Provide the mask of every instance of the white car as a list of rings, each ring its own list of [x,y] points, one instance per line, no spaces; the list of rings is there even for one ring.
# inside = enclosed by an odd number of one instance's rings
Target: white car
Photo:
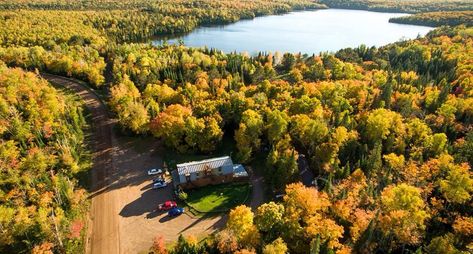
[[[153,184],[153,189],[157,189],[166,187],[167,185],[167,183],[162,181],[160,181]]]
[[[163,170],[162,169],[152,168],[154,169],[149,169],[148,171],[148,175],[152,175],[161,174],[163,173]]]

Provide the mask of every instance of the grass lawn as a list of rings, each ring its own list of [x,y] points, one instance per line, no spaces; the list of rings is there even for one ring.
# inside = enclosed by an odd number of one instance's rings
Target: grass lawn
[[[225,212],[236,206],[244,203],[249,197],[251,188],[249,184],[245,183],[232,183],[234,184],[229,184],[211,185],[200,188],[193,190],[188,191],[188,199],[185,201],[196,210],[203,213],[212,212]]]

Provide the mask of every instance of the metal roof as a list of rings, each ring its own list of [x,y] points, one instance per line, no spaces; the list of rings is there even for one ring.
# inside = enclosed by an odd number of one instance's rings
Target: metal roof
[[[233,166],[233,162],[229,156],[223,156],[225,157],[214,158],[200,161],[196,161],[179,164],[176,165],[178,170],[179,175],[183,175],[197,172],[201,172],[205,170],[207,168],[213,169],[225,166]]]
[[[248,173],[247,172],[243,166],[244,165],[239,164],[235,164],[234,166],[233,164],[233,171],[234,177],[248,177]]]

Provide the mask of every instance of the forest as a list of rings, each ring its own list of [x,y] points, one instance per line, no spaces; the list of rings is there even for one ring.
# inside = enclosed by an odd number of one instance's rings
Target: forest
[[[83,249],[82,242],[86,221],[87,203],[87,192],[78,183],[78,176],[90,167],[90,159],[84,144],[85,119],[81,104],[75,97],[56,90],[47,81],[40,78],[34,73],[6,67],[4,63],[0,62],[0,226],[0,253],[17,253],[21,250],[28,250],[34,253],[47,253],[52,250],[61,253],[78,253]]]
[[[16,35],[8,29],[20,29],[19,34],[33,33],[34,36],[15,37],[22,44],[29,42],[32,38],[51,39],[57,43],[66,42],[74,35],[81,35],[85,40],[94,42],[93,37],[99,34],[106,35],[111,42],[133,42],[146,40],[155,35],[182,33],[188,32],[201,25],[220,24],[227,24],[243,19],[250,19],[258,16],[285,13],[294,10],[326,8],[325,6],[309,0],[233,1],[224,0],[212,1],[208,0],[198,1],[176,1],[167,0],[161,1],[79,1],[72,3],[68,1],[61,1],[53,2],[49,1],[27,2],[29,3],[10,1],[0,2],[0,9],[6,9],[1,13],[3,17],[0,21],[6,22],[2,28],[7,30],[0,32],[1,37]],[[3,45],[19,45],[4,39]],[[42,33],[45,29],[53,27],[52,32],[47,32],[45,37]],[[85,34],[73,33],[84,28]],[[73,27],[65,26],[64,22],[69,22]],[[42,41],[33,45],[44,45]],[[71,29],[64,33],[65,29]],[[23,10],[18,13],[17,9]],[[36,34],[37,29],[40,33]]]
[[[236,143],[235,161],[250,164],[262,158],[264,165],[264,176],[271,193],[285,193],[283,199],[265,203],[254,211],[243,205],[230,212],[226,228],[200,242],[192,237],[180,237],[174,248],[165,251],[163,239],[157,237],[152,250],[156,253],[381,253],[466,253],[473,251],[472,177],[473,153],[473,29],[471,25],[472,2],[466,0],[374,1],[305,0],[237,1],[223,0],[105,1],[0,0],[0,160],[0,252],[77,253],[82,251],[87,205],[87,193],[79,183],[80,175],[90,167],[87,149],[84,144],[87,127],[81,103],[77,98],[53,87],[33,71],[49,72],[86,81],[95,88],[108,93],[108,103],[118,120],[121,132],[127,135],[160,138],[168,148],[180,153],[212,154],[226,135]],[[464,25],[436,29],[423,38],[395,43],[380,48],[361,46],[318,55],[280,53],[251,55],[235,53],[226,54],[216,49],[199,49],[176,45],[152,46],[145,42],[156,35],[184,33],[203,25],[228,23],[263,15],[286,13],[293,10],[327,8],[327,6],[382,11],[398,11],[420,13],[394,22],[430,25]],[[316,176],[316,186],[310,188],[298,183],[298,160],[303,154]]]
[[[108,56],[122,43],[144,42],[157,35],[176,34],[190,32],[198,26],[216,24],[225,24],[264,15],[287,13],[292,10],[313,9],[336,7],[389,11],[417,12],[443,10],[473,10],[472,2],[459,0],[443,1],[431,0],[427,1],[403,1],[401,10],[396,7],[377,8],[378,4],[382,6],[392,4],[392,2],[380,1],[368,2],[359,0],[355,1],[344,1],[342,5],[334,0],[322,0],[318,2],[307,0],[233,1],[224,0],[214,1],[207,0],[197,1],[186,0],[176,1],[79,1],[75,2],[42,0],[32,1],[8,1],[2,0],[0,6],[0,30],[0,58],[9,66],[16,66],[32,70],[36,69],[56,74],[77,78],[88,82],[97,88],[113,80],[106,80],[105,72],[107,60],[114,56]],[[407,23],[417,23],[427,25],[455,25],[467,21],[467,26],[471,18],[471,12],[461,12],[461,15],[454,13],[438,15],[428,14],[401,19],[393,19],[392,22]]]
[[[396,18],[391,18],[389,22],[405,24],[422,25],[427,26],[436,27],[444,25],[453,26],[464,25],[469,26],[473,26],[473,11],[455,11],[451,12],[432,12],[420,13],[409,16],[402,17]]]
[[[396,12],[417,13],[424,12],[447,11],[458,11],[471,10],[473,7],[473,3],[468,0],[398,0],[394,1],[386,0],[320,0],[319,2],[326,5],[331,8],[356,9],[386,12]]]
[[[107,81],[104,74],[106,66],[105,60],[118,43],[146,41],[157,35],[183,33],[188,32],[201,25],[233,23],[241,19],[248,19],[263,15],[286,13],[293,10],[325,8],[326,7],[308,0],[234,1],[223,0],[213,1],[209,0],[197,1],[167,1],[78,1],[73,4],[69,1],[0,1],[0,22],[0,58],[9,66],[16,66],[32,70],[36,69],[47,72],[77,78],[88,82],[95,87],[99,87]]]

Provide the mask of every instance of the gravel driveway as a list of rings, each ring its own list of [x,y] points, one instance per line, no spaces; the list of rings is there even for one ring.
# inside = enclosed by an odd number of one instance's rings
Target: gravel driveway
[[[116,121],[109,118],[107,109],[96,94],[85,87],[82,82],[76,80],[48,74],[42,74],[42,76],[57,86],[63,87],[74,92],[82,98],[92,115],[92,143],[94,154],[94,164],[91,174],[92,179],[90,220],[86,246],[87,252],[95,254],[136,253],[148,250],[152,243],[155,236],[162,235],[166,241],[175,241],[180,234],[187,235],[201,236],[209,233],[224,225],[224,217],[220,216],[205,219],[192,217],[186,214],[171,219],[164,214],[157,213],[153,211],[159,203],[171,198],[171,187],[158,190],[151,190],[152,177],[147,175],[146,170],[150,168],[162,166],[162,162],[157,150],[159,143],[151,137],[139,138],[118,137],[113,130]]]

